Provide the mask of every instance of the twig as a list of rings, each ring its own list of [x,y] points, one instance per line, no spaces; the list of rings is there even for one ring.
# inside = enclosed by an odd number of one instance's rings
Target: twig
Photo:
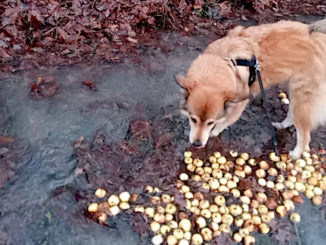
[[[301,245],[301,241],[297,227],[296,223],[294,221],[294,226],[296,235],[298,239],[298,244]]]

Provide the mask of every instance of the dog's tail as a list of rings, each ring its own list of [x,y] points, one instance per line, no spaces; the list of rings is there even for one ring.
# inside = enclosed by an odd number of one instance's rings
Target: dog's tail
[[[317,21],[309,25],[309,28],[310,32],[319,32],[326,33],[326,19],[322,19],[324,20]]]

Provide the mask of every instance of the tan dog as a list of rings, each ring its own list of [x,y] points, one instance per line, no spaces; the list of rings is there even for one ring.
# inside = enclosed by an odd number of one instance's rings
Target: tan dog
[[[256,95],[260,93],[258,81],[248,88],[249,68],[235,65],[235,59],[244,59],[249,60],[254,56],[258,59],[261,69],[261,73],[264,87],[268,88],[276,84],[288,82],[289,86],[290,106],[287,116],[283,122],[272,124],[277,128],[285,128],[294,124],[297,131],[297,145],[289,155],[296,160],[304,151],[309,149],[310,131],[326,121],[326,19],[310,25],[291,21],[282,21],[275,23],[246,28],[242,27],[237,27],[230,31],[227,36],[211,43],[203,53],[192,63],[185,76],[176,76],[176,81],[186,90],[186,101],[182,105],[182,110],[189,118],[191,129],[189,139],[192,144],[197,147],[204,147],[210,135],[215,136],[239,119],[247,104],[249,94]]]

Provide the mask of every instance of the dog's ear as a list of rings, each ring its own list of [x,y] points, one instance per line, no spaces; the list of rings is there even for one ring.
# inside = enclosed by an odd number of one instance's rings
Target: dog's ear
[[[188,81],[187,82],[186,77],[185,77],[181,75],[175,75],[175,80],[178,85],[182,88],[189,91],[194,88],[194,86],[197,84],[193,81]]]
[[[185,85],[186,79],[184,76],[180,75],[175,75],[174,77],[177,84],[179,86],[184,89],[186,89]]]

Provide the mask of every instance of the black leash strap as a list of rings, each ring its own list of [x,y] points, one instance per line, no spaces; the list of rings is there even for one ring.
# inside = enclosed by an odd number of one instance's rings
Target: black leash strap
[[[261,76],[261,72],[258,60],[253,56],[251,60],[247,60],[239,59],[236,60],[236,65],[243,66],[248,66],[250,75],[249,76],[248,86],[250,87],[255,81],[256,79],[256,75],[257,75],[261,92],[263,105],[264,110],[268,120],[271,122],[271,120],[270,116],[267,111],[267,100]],[[277,155],[279,155],[278,148],[278,142],[277,138],[276,129],[271,124],[272,128],[272,139],[274,150]]]
[[[258,64],[258,60],[256,60],[255,70],[256,70],[257,75],[261,92],[262,96],[263,103],[263,107],[265,111],[267,117],[270,123],[271,123],[271,118],[267,111],[267,100],[261,76],[259,62]],[[272,130],[272,139],[274,150],[277,155],[279,155],[278,148],[278,143],[276,131],[275,127],[272,125],[271,124]]]

